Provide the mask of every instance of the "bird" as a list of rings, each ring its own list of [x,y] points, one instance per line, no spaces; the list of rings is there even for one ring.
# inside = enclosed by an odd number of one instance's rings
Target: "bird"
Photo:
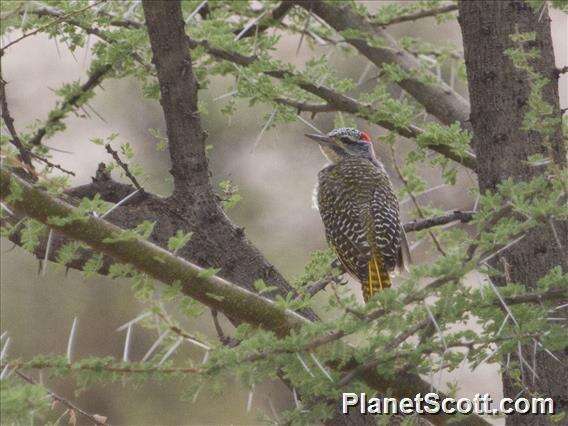
[[[327,242],[346,271],[361,283],[364,301],[368,302],[376,293],[391,286],[391,273],[404,271],[410,263],[410,256],[406,236],[400,219],[399,204],[390,179],[385,167],[375,154],[369,134],[354,128],[342,127],[325,134],[305,134],[306,137],[318,143],[321,150],[330,163],[318,172],[317,197],[317,205],[325,230]]]

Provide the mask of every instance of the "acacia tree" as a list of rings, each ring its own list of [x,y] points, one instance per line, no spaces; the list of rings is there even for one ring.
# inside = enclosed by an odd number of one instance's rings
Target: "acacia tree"
[[[149,311],[136,319],[140,324],[159,329],[161,336],[141,363],[94,357],[77,361],[59,357],[2,360],[2,395],[15,395],[5,413],[15,420],[32,409],[42,417],[46,392],[75,414],[101,425],[108,419],[88,413],[36,382],[30,372],[37,369],[78,376],[83,384],[141,376],[147,378],[191,377],[193,393],[234,375],[249,387],[278,376],[297,397],[298,404],[282,415],[287,422],[374,423],[374,419],[353,414],[343,418],[335,409],[342,390],[400,397],[429,392],[432,386],[420,377],[467,363],[473,368],[483,362],[501,363],[506,396],[550,396],[556,401],[556,417],[511,416],[510,424],[546,424],[563,419],[568,401],[567,340],[565,323],[549,319],[566,319],[568,231],[566,145],[563,134],[557,80],[563,69],[555,69],[546,2],[530,1],[439,3],[429,1],[382,6],[373,14],[360,2],[269,2],[108,2],[3,3],[3,33],[20,30],[1,50],[3,59],[25,38],[42,32],[66,41],[71,50],[84,45],[88,35],[99,40],[92,48],[94,56],[86,81],[67,84],[57,92],[62,99],[41,125],[25,128],[10,116],[6,82],[2,79],[2,217],[3,235],[43,260],[94,273],[131,278],[138,297],[147,303]],[[335,114],[338,122],[349,125],[355,118],[387,130],[381,141],[393,151],[393,166],[415,206],[416,219],[405,224],[406,231],[431,240],[440,254],[432,263],[415,265],[394,287],[380,293],[361,307],[350,292],[338,287],[326,300],[334,318],[320,322],[312,298],[343,272],[333,266],[331,252],[315,253],[298,283],[288,283],[225,214],[224,208],[235,200],[229,184],[221,198],[211,186],[197,89],[205,90],[211,75],[233,76],[235,81],[233,96],[272,106],[264,129],[315,114]],[[72,188],[62,176],[74,173],[53,162],[45,140],[64,129],[65,116],[86,104],[102,81],[108,78],[137,78],[147,96],[161,102],[167,133],[164,137],[170,155],[173,192],[164,199],[141,187],[138,173],[129,164],[129,147],[117,152],[109,141],[98,140],[113,158],[111,164],[100,164],[91,184]],[[429,67],[460,67],[460,51],[428,45],[410,37],[396,41],[387,32],[388,26],[425,17],[451,18],[458,8],[471,104]],[[313,44],[325,43],[340,51],[353,49],[366,58],[381,78],[363,93],[352,79],[343,77],[316,54],[302,69],[280,61],[274,51],[278,33],[290,32]],[[414,171],[425,164],[436,166],[449,185],[463,168],[477,173],[479,193],[476,211],[442,212],[419,204],[415,194],[426,186]],[[211,308],[220,341],[204,341],[180,326],[158,301],[172,301],[185,316],[196,316]],[[199,366],[188,360],[172,362],[170,357],[183,341],[206,347],[209,359]],[[422,416],[433,423],[487,424],[481,417]],[[399,167],[394,154],[401,137],[416,142],[415,149]],[[464,277],[475,270],[488,278],[479,290],[463,285]],[[233,337],[226,336],[216,319],[220,311],[237,327]],[[481,332],[452,328],[472,318],[483,326]],[[131,183],[119,183],[110,174],[118,168]],[[438,228],[456,222],[469,223],[468,228]],[[18,378],[33,386],[18,386]]]

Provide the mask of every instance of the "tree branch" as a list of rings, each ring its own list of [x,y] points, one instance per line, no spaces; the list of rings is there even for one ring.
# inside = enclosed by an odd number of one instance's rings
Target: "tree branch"
[[[11,142],[18,150],[21,159],[28,171],[32,176],[36,173],[31,159],[31,153],[24,145],[20,139],[15,128],[13,119],[10,114],[8,106],[5,88],[6,84],[2,76],[1,69],[1,63],[0,66],[0,102],[2,118],[11,136]]]
[[[374,108],[324,86],[306,82],[299,76],[295,75],[289,71],[275,69],[263,73],[277,79],[287,79],[298,82],[298,86],[304,90],[326,101],[326,105],[312,105],[292,100],[282,99],[275,99],[275,102],[298,108],[303,106],[302,110],[313,112],[325,112],[338,111],[345,112],[362,117],[379,126],[397,133],[406,138],[415,138],[424,132],[417,126],[411,125],[406,128],[396,127],[390,122],[374,118]],[[192,49],[203,47],[209,55],[218,60],[225,60],[241,66],[250,66],[258,59],[254,56],[248,56],[214,47],[206,40],[195,40],[188,37],[189,44]],[[427,144],[426,147],[468,168],[475,170],[476,164],[475,156],[469,152],[464,155],[455,153],[453,149],[447,145],[433,144]],[[88,33],[96,36],[109,43],[114,42],[95,28],[88,28],[78,22],[66,21],[71,24],[78,26]],[[141,28],[142,24],[131,20],[124,22],[114,17],[110,24],[128,28]],[[58,16],[63,13],[53,8],[42,8],[35,12],[42,14]],[[142,62],[143,67],[147,65]]]
[[[287,1],[282,1],[279,5],[270,12],[269,16],[265,17],[259,22],[253,25],[248,28],[243,33],[244,27],[233,31],[234,35],[240,35],[239,39],[250,37],[256,34],[261,33],[267,30],[272,27],[274,23],[279,22],[286,16],[293,6],[293,4]]]
[[[272,301],[231,283],[217,276],[205,277],[202,273],[203,269],[144,240],[120,238],[122,230],[112,224],[91,216],[76,221],[55,224],[50,222],[50,218],[61,217],[72,217],[77,214],[76,210],[71,206],[34,187],[2,167],[0,177],[0,194],[4,200],[11,195],[14,200],[10,202],[10,206],[20,213],[31,217],[49,226],[56,231],[70,238],[83,242],[99,252],[107,254],[120,262],[130,264],[139,271],[168,285],[182,284],[181,291],[186,295],[232,318],[267,329],[280,336],[286,335],[295,329],[309,323],[309,320],[294,312],[277,307]],[[368,370],[363,378],[368,385],[382,393],[391,387],[395,396],[401,396],[429,392],[432,387],[415,374],[407,373],[398,375],[395,379],[384,379],[373,370]],[[429,420],[436,424],[441,424],[447,420],[446,416],[427,416]],[[488,424],[479,417],[469,416],[468,424]],[[357,362],[353,359],[346,363],[344,367],[347,371],[357,367]],[[12,192],[17,188],[17,196]]]
[[[117,151],[112,148],[110,144],[105,144],[105,148],[106,150],[123,170],[125,174],[128,178],[138,190],[144,190],[139,183],[136,178],[131,172],[127,164],[122,161]]]
[[[430,9],[424,10],[419,11],[396,17],[386,21],[376,21],[382,28],[388,26],[401,23],[408,22],[420,19],[454,11],[458,11],[458,6],[456,2],[456,4],[450,4],[445,6],[435,7]],[[376,20],[377,18],[372,17],[373,20]]]
[[[63,397],[54,392],[42,385],[37,382],[31,377],[27,375],[16,369],[15,374],[19,376],[23,380],[34,386],[42,386],[52,399],[62,404],[68,408],[68,409],[78,413],[87,419],[91,422],[98,426],[104,426],[108,424],[104,416],[90,414]]]
[[[404,224],[404,230],[407,232],[415,232],[433,227],[447,224],[453,222],[458,221],[462,223],[467,223],[471,221],[475,212],[471,211],[464,211],[454,210],[456,211],[449,212],[443,215],[429,218],[413,220]]]
[[[155,65],[161,93],[161,102],[164,113],[172,168],[171,173],[174,179],[174,198],[183,203],[193,202],[196,197],[190,197],[196,190],[208,197],[213,194],[210,187],[204,143],[206,135],[202,128],[197,103],[197,82],[193,73],[188,40],[185,33],[185,24],[182,18],[180,2],[165,2],[143,1],[143,7]]]
[[[404,137],[415,138],[422,134],[423,130],[416,126],[398,127],[387,121],[374,118],[374,108],[322,85],[309,82],[289,71],[276,69],[263,72],[267,75],[279,79],[288,79],[294,81],[302,89],[328,102],[326,108],[332,107],[336,111],[347,112],[365,118],[370,122],[397,133]],[[255,62],[256,57],[251,57],[213,47],[207,40],[194,40],[188,37],[191,48],[202,47],[212,56],[218,59],[225,60],[243,66],[249,66]],[[441,144],[427,144],[426,147],[468,168],[475,170],[476,160],[474,155],[470,153],[462,155],[455,152],[450,146]],[[283,103],[287,101],[280,100],[276,102]]]
[[[379,37],[385,40],[390,45],[386,47],[373,47],[364,39],[347,37],[346,40],[380,69],[385,64],[396,65],[406,72],[407,76],[397,84],[411,95],[432,115],[445,124],[451,124],[457,121],[467,129],[466,123],[469,119],[470,108],[468,102],[461,96],[447,85],[441,81],[435,84],[428,84],[413,76],[413,74],[422,72],[419,61],[411,54],[402,49],[380,28],[376,28],[363,17],[353,11],[350,4],[331,3],[318,0],[311,0],[301,1],[297,0],[293,2],[303,8],[316,14],[338,32],[356,28],[372,37]]]

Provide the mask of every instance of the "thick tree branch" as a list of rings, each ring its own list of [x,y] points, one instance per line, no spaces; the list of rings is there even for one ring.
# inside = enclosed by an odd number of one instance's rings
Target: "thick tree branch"
[[[363,17],[354,12],[350,4],[335,3],[318,0],[294,1],[297,5],[317,15],[337,31],[340,32],[351,29],[356,29],[365,33],[370,37],[379,37],[387,42],[389,47],[373,47],[365,39],[345,37],[347,41],[379,68],[386,64],[399,66],[408,76],[402,80],[398,84],[424,106],[427,112],[445,124],[451,124],[457,121],[466,128],[470,110],[469,104],[465,99],[443,82],[432,84],[425,83],[413,74],[423,72],[419,62],[413,55],[400,48],[382,29],[375,27]]]
[[[185,32],[185,24],[182,18],[180,2],[166,2],[144,1],[143,6],[149,37],[161,92],[161,102],[164,113],[174,182],[174,196],[180,202],[190,202],[188,196],[196,191],[207,196],[211,195],[204,143],[206,136],[202,128],[197,103],[197,82],[193,73],[188,41]]]
[[[294,312],[277,307],[272,301],[231,283],[217,276],[205,277],[202,273],[203,269],[149,242],[139,239],[121,239],[122,229],[95,217],[91,217],[62,224],[52,224],[49,218],[62,217],[70,217],[77,213],[73,207],[32,186],[7,170],[1,168],[0,183],[0,196],[5,200],[11,196],[15,198],[10,204],[16,211],[46,224],[59,233],[88,245],[95,250],[106,254],[118,261],[132,265],[137,270],[168,285],[181,284],[181,292],[213,309],[223,312],[226,316],[264,328],[282,336],[303,325],[308,324],[309,320]],[[370,386],[382,393],[390,388],[395,396],[401,397],[431,391],[431,386],[414,373],[400,373],[395,380],[379,377],[374,369],[367,369],[362,379]],[[486,425],[485,421],[475,416],[469,416],[464,424],[473,424]],[[442,424],[447,420],[445,416],[427,416],[434,424]],[[351,359],[343,368],[347,371],[357,368],[358,363]],[[19,196],[15,197],[13,191],[15,187],[19,188]]]

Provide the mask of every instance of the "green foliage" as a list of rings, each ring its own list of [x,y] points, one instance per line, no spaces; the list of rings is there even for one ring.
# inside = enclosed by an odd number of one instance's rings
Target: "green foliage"
[[[50,407],[50,402],[46,389],[39,385],[23,384],[17,381],[16,377],[0,381],[0,415],[3,424],[29,424],[35,418],[41,418],[46,414]]]
[[[223,207],[226,211],[234,207],[243,200],[239,190],[238,186],[234,184],[229,180],[224,180],[218,183],[221,192],[220,196]]]
[[[173,252],[174,254],[185,246],[190,240],[193,234],[192,232],[185,233],[179,229],[174,236],[170,237],[167,245],[169,250]]]

